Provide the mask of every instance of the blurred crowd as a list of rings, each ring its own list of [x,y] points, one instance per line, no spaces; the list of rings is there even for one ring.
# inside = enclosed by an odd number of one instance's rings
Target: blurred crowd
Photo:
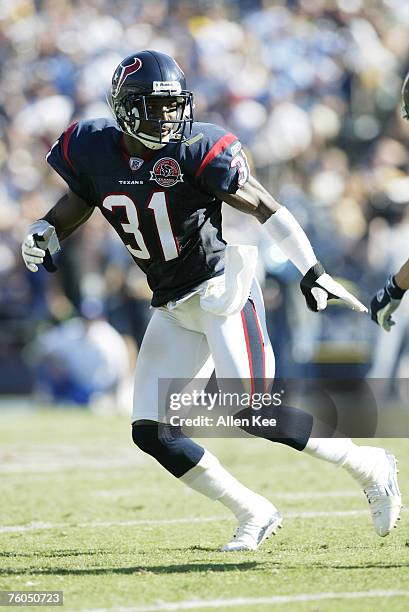
[[[0,393],[14,390],[11,373],[20,367],[19,386],[30,387],[30,367],[24,375],[20,349],[28,344],[31,356],[33,343],[48,328],[83,312],[84,299],[99,300],[98,319],[105,319],[126,341],[134,362],[149,316],[149,290],[126,250],[97,211],[83,228],[66,241],[57,274],[27,272],[20,258],[20,242],[28,223],[44,214],[64,191],[64,183],[43,160],[50,146],[73,119],[109,116],[105,98],[113,70],[123,57],[138,49],[151,48],[173,55],[187,74],[188,87],[194,91],[196,119],[218,123],[235,132],[244,143],[256,175],[278,200],[292,210],[306,230],[321,260],[333,275],[347,279],[364,302],[409,255],[409,128],[400,117],[400,90],[403,76],[409,68],[409,3],[396,0],[254,0],[3,0],[0,5],[0,296]],[[260,246],[260,277],[264,284],[269,323],[280,375],[300,375],[310,362],[320,374],[332,363],[345,362],[365,371],[370,367],[379,330],[368,320],[335,307],[319,318],[306,311],[297,287],[299,274],[265,238],[253,220],[226,209],[226,237],[239,242],[252,242]],[[400,335],[399,355],[406,342],[404,322],[392,332]]]

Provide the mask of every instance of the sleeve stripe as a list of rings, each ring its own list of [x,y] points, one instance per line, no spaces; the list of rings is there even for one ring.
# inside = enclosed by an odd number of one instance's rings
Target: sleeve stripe
[[[63,139],[63,152],[64,158],[75,173],[76,171],[69,157],[68,150],[70,140],[72,133],[77,126],[79,122],[75,122],[68,128],[64,134]]]
[[[196,177],[200,176],[208,164],[219,154],[233,142],[238,140],[237,136],[231,133],[228,133],[218,140],[208,152],[202,161],[196,173]]]

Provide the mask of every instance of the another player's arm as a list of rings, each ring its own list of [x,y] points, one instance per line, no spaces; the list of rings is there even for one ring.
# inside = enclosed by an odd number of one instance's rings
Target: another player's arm
[[[68,190],[52,208],[48,211],[46,215],[29,226],[22,245],[22,255],[26,266],[31,272],[36,272],[42,263],[51,271],[56,267],[47,265],[45,261],[47,250],[50,257],[60,249],[60,242],[66,238],[89,218],[95,209],[82,199],[72,191]]]
[[[409,287],[409,258],[402,266],[398,272],[394,275],[395,282],[399,288],[406,291]]]
[[[392,318],[392,314],[399,306],[406,290],[409,289],[409,258],[394,276],[390,276],[384,286],[374,297],[371,302],[370,308],[372,321],[373,320],[388,332],[395,323]]]
[[[317,259],[309,240],[305,233],[293,215],[286,207],[279,204],[275,199],[255,178],[250,175],[245,183],[233,194],[219,191],[215,192],[215,196],[238,210],[252,215],[257,218],[288,258],[302,272],[301,289],[309,308],[315,312],[326,308],[328,298],[338,298],[343,300],[351,307],[362,312],[367,312],[366,307],[362,304],[341,285],[329,276],[322,265]]]

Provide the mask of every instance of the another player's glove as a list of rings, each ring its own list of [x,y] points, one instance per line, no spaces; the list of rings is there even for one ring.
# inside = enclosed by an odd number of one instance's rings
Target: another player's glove
[[[339,283],[326,273],[324,268],[319,261],[314,266],[309,269],[302,279],[300,284],[301,290],[306,300],[308,308],[315,312],[323,310],[327,307],[327,303],[328,299],[339,299],[345,302],[351,308],[360,312],[368,312],[368,309]]]
[[[60,250],[60,244],[54,227],[45,220],[38,220],[29,226],[27,233],[22,244],[22,257],[27,268],[32,272],[37,272],[39,265],[43,264],[46,270],[50,272],[55,272],[57,268],[53,263],[52,256]]]
[[[395,323],[390,315],[399,307],[402,298],[406,290],[402,289],[396,285],[394,277],[390,276],[385,284],[384,288],[380,289],[372,300],[370,305],[371,319],[389,332]]]

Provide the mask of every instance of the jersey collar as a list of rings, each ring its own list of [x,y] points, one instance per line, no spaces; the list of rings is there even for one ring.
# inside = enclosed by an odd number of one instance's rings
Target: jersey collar
[[[147,149],[143,153],[136,155],[131,155],[128,151],[125,144],[124,138],[124,134],[122,132],[119,141],[119,148],[122,155],[125,160],[129,164],[130,157],[137,157],[147,162],[151,160],[158,152],[158,150],[154,151],[154,150],[151,151]]]

